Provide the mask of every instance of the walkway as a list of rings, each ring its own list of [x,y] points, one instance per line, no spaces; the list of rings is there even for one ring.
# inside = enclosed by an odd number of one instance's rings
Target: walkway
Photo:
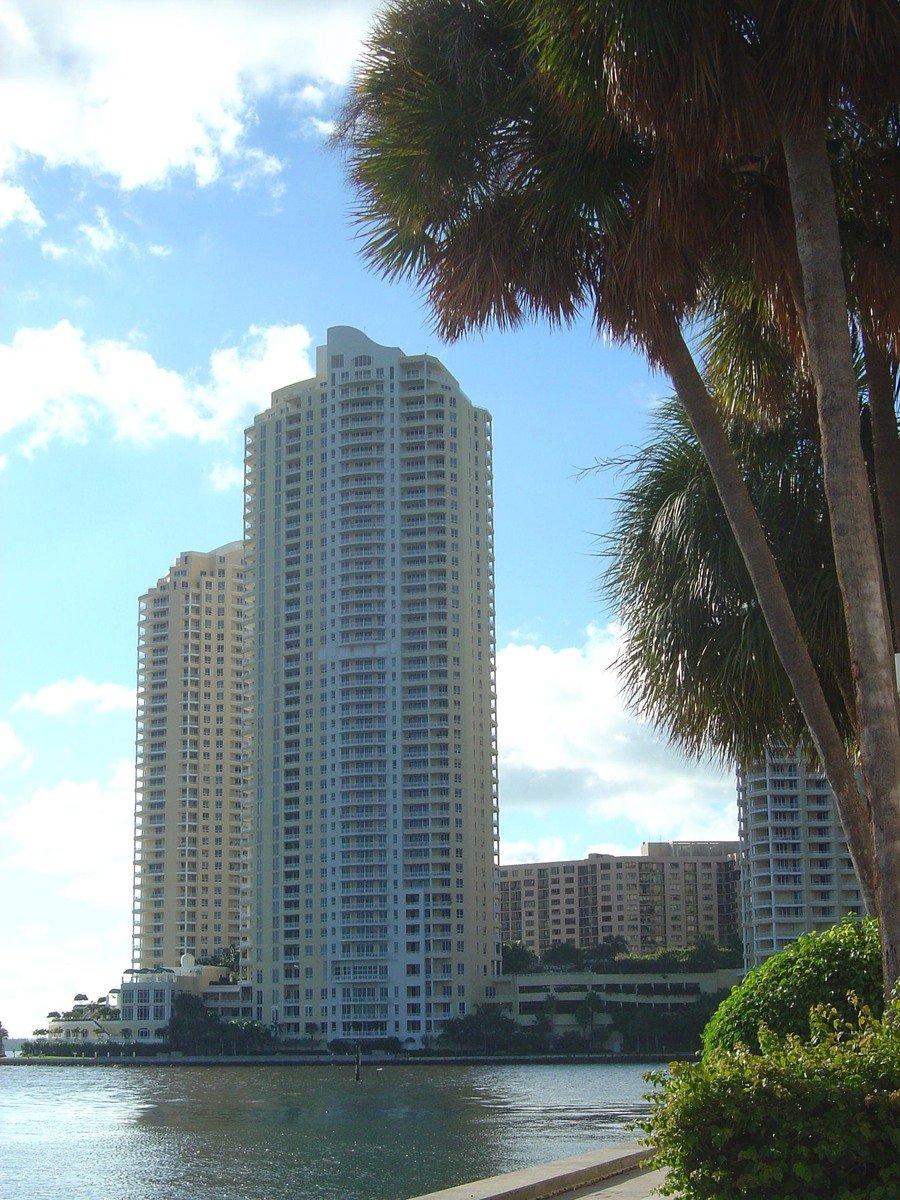
[[[655,1188],[664,1180],[665,1172],[642,1168],[641,1164],[652,1151],[634,1141],[540,1165],[430,1193],[415,1200],[569,1200],[650,1200]]]
[[[666,1171],[637,1169],[617,1176],[606,1183],[562,1194],[556,1200],[662,1200],[657,1190],[665,1179]]]

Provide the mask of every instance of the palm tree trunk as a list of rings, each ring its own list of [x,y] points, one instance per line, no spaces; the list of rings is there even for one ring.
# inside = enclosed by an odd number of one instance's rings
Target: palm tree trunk
[[[659,347],[663,361],[699,441],[747,568],[779,658],[792,684],[836,799],[850,853],[859,879],[862,898],[869,915],[878,913],[872,836],[866,802],[860,794],[855,775],[796,619],[774,558],[717,411],[681,333],[673,319],[665,346]]]
[[[823,126],[811,130],[782,130],[782,141],[788,173],[804,287],[811,370],[816,383],[826,498],[829,510],[837,573],[843,600],[859,717],[861,764],[871,811],[876,865],[877,905],[881,918],[884,976],[886,995],[900,975],[900,712],[887,607],[873,510],[859,434],[858,402],[848,329],[847,306],[833,188]]]
[[[900,650],[900,447],[894,401],[894,388],[888,356],[878,344],[866,322],[861,320],[861,333],[866,372],[872,433],[877,501],[881,530],[881,540],[893,633],[895,654]]]

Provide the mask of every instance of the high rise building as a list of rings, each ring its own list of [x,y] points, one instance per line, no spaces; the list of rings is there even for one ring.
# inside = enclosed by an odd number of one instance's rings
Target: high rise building
[[[489,414],[469,402],[450,373],[434,358],[376,344],[354,328],[336,327],[317,351],[316,377],[278,390],[246,435],[245,551],[249,596],[247,639],[248,684],[252,689],[247,765],[252,871],[249,918],[256,1015],[286,1036],[392,1037],[417,1045],[483,998],[498,966],[494,878],[497,845],[491,429]]]
[[[140,599],[137,702],[133,962],[135,968],[176,968],[185,952],[205,959],[240,941],[243,874],[242,855],[243,582],[242,543],[234,542],[208,553],[183,552],[165,576]]]
[[[740,939],[738,892],[738,842],[644,843],[640,855],[589,854],[586,859],[509,865],[500,868],[501,937],[504,943],[521,942],[539,956],[554,944],[570,943],[580,947],[594,947],[608,937],[621,937],[634,954],[694,945],[700,936],[708,936],[723,945]]]
[[[793,752],[771,753],[765,761],[743,770],[738,777],[739,834],[741,845],[741,901],[743,913],[745,964],[750,969],[805,933],[828,928],[848,914],[863,916],[857,877],[849,855],[832,792],[823,773],[808,768],[801,756]]]

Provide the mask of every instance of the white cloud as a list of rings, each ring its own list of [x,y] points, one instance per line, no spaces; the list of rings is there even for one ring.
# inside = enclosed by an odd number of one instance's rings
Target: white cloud
[[[129,244],[124,235],[112,227],[105,209],[97,207],[96,212],[96,225],[82,224],[78,226],[78,231],[86,241],[91,251],[95,257],[100,258]]]
[[[336,128],[336,122],[332,120],[324,120],[311,116],[308,120],[308,127],[315,131],[319,135],[325,138],[331,137],[334,133]]]
[[[626,713],[613,663],[619,644],[619,632],[613,625],[603,629],[591,625],[582,646],[554,650],[547,646],[509,644],[498,653],[498,730],[501,807],[522,806],[549,819],[563,807],[583,814],[585,836],[600,841],[603,824],[626,822],[635,832],[635,840],[736,838],[733,776],[713,764],[687,761],[649,725]]]
[[[502,864],[512,863],[549,861],[567,859],[570,855],[574,858],[580,856],[577,852],[573,853],[563,836],[551,836],[535,839],[500,840],[500,860]]]
[[[9,0],[0,7],[0,32],[4,41],[4,68],[0,86],[0,110],[5,114],[0,135],[0,171],[7,174],[20,163],[37,157],[50,166],[72,165],[114,178],[124,189],[163,185],[174,172],[190,172],[200,187],[223,177],[246,182],[248,170],[263,178],[281,168],[275,159],[253,144],[258,101],[270,97],[317,108],[334,88],[345,83],[375,5],[373,0],[346,0],[318,5],[250,0],[132,0]],[[34,224],[36,212],[23,192],[14,209],[15,218]]]
[[[242,487],[244,479],[243,467],[238,464],[224,463],[218,463],[213,466],[209,476],[211,485],[215,491],[227,491]]]
[[[0,798],[0,906],[8,916],[4,939],[4,962],[9,966],[4,982],[2,1021],[15,1036],[28,1036],[34,1028],[45,1027],[47,1011],[68,1007],[79,990],[98,997],[117,985],[129,962],[133,848],[134,762],[124,759],[112,767],[106,780],[62,781],[19,796]]]
[[[67,256],[71,253],[70,249],[52,241],[48,240],[41,243],[41,251],[45,256],[54,260],[58,260]]]
[[[117,437],[145,444],[173,435],[206,441],[223,440],[264,407],[273,389],[313,374],[307,352],[312,337],[302,325],[251,327],[239,345],[216,351],[210,357],[206,381],[166,369],[132,341],[88,340],[83,332],[64,319],[51,329],[21,328],[9,345],[0,345],[0,371],[7,399],[0,413],[0,437],[13,434],[16,449],[28,455],[56,440],[84,441],[97,426],[111,427]]]
[[[6,722],[0,720],[0,767],[16,765],[25,766],[30,765],[30,755],[25,745],[10,725]]]
[[[5,181],[0,180],[0,229],[4,228],[15,221],[21,222],[30,234],[37,233],[46,223],[24,188]]]
[[[530,839],[500,840],[500,864],[536,862],[583,858],[589,853],[598,853],[618,855],[634,855],[640,853],[640,842],[633,845],[625,845],[620,843],[606,842],[584,846],[583,841],[556,835]]]
[[[100,903],[82,907],[71,903],[50,914],[50,920],[20,925],[8,922],[4,943],[4,961],[11,967],[4,991],[2,1016],[4,1024],[15,1037],[29,1037],[35,1029],[47,1027],[46,1014],[50,1011],[62,1011],[71,1007],[74,996],[83,991],[94,999],[119,986],[124,971],[130,963],[130,895],[115,897],[103,892]]]
[[[108,782],[64,780],[52,786],[41,787],[19,802],[1,823],[4,869],[25,869],[35,874],[55,876],[64,895],[81,899],[128,895],[131,888],[133,847],[134,763],[126,760],[115,765]]]
[[[41,243],[42,253],[47,257],[57,261],[65,258],[82,262],[95,266],[103,266],[111,256],[126,251],[136,257],[145,253],[155,257],[166,257],[172,252],[168,247],[157,245],[149,245],[143,250],[123,232],[113,226],[105,209],[96,207],[94,223],[83,222],[77,226],[73,243],[66,246],[48,239]]]
[[[101,713],[120,711],[135,711],[135,689],[120,684],[105,682],[93,682],[81,676],[73,680],[59,680],[32,693],[23,694],[14,705],[14,710],[24,709],[54,716],[66,715],[76,708],[89,706]]]

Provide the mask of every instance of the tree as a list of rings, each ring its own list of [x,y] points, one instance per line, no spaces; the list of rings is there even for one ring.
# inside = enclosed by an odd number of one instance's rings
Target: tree
[[[174,998],[172,1016],[166,1033],[171,1048],[190,1054],[215,1053],[221,1051],[223,1036],[222,1023],[218,1015],[209,1010],[199,996],[180,991]]]
[[[850,429],[846,362],[847,297],[839,297],[840,261],[824,138],[825,122],[838,103],[870,107],[894,94],[898,40],[897,8],[883,0],[851,0],[831,6],[827,20],[799,0],[753,5],[696,0],[683,11],[659,0],[520,4],[515,0],[400,0],[376,26],[341,132],[352,153],[352,177],[360,192],[367,254],[388,275],[413,274],[425,285],[441,331],[450,338],[491,321],[509,326],[535,314],[566,322],[590,305],[598,327],[639,345],[670,374],[703,448],[771,632],[838,800],[850,850],[869,902],[883,914],[885,987],[900,973],[900,725],[881,570],[854,412]],[[815,379],[828,501],[859,713],[866,799],[858,795],[851,764],[712,399],[682,336],[680,323],[698,315],[717,276],[733,277],[737,265],[761,279],[770,294],[789,295]],[[771,160],[779,163],[787,186],[764,193],[749,186]],[[796,83],[811,76],[812,99]]]
[[[226,946],[221,947],[211,956],[197,960],[198,965],[206,965],[221,966],[227,973],[232,982],[237,982],[241,976],[241,960],[240,947],[233,943]]]
[[[858,432],[856,380],[848,324],[848,297],[827,135],[835,132],[834,116],[848,111],[860,122],[879,120],[899,98],[896,65],[900,44],[900,11],[892,0],[842,0],[823,8],[794,0],[745,5],[703,0],[676,7],[659,0],[538,1],[530,7],[530,37],[547,74],[573,103],[589,103],[600,87],[622,123],[651,140],[660,159],[672,158],[686,176],[698,178],[717,164],[742,166],[750,155],[782,156],[793,215],[788,278],[815,391],[831,532],[845,615],[859,717],[861,765],[870,807],[877,907],[884,923],[884,971],[887,990],[900,974],[900,721],[885,585],[866,470]],[[884,313],[888,301],[875,297],[875,310]],[[680,374],[672,376],[684,401]],[[843,811],[848,800],[836,788]]]
[[[475,1012],[469,1013],[462,1017],[453,1018],[444,1024],[440,1037],[441,1041],[455,1045],[476,1047],[486,1054],[508,1049],[511,1040],[517,1032],[517,1027],[512,1018],[495,1008],[483,1004],[477,1006]]]
[[[564,967],[573,970],[583,970],[585,965],[586,951],[571,942],[562,943],[556,942],[549,947],[543,952],[541,960],[545,966]]]
[[[757,1054],[760,1047],[760,1028],[764,1026],[779,1036],[793,1034],[805,1039],[810,1038],[810,1013],[815,1007],[826,1003],[843,1019],[851,1019],[858,1004],[863,1004],[879,1016],[884,1007],[880,975],[880,947],[877,923],[870,919],[860,922],[848,920],[824,932],[805,935],[755,968],[721,1003],[703,1033],[704,1054],[719,1049],[731,1050],[740,1044]]]
[[[524,973],[534,968],[538,958],[531,949],[520,942],[513,943],[503,943],[501,950],[502,954],[502,974],[515,974]]]
[[[606,1009],[603,1000],[596,992],[591,990],[587,994],[576,1010],[575,1017],[579,1025],[586,1029],[589,1049],[593,1049],[595,1019],[598,1013],[602,1012]]]
[[[814,750],[803,715],[777,655],[747,571],[696,437],[676,401],[660,409],[648,445],[616,461],[625,478],[612,530],[606,539],[605,587],[623,627],[623,642],[617,665],[629,706],[654,722],[688,753],[715,750],[724,761],[752,762],[763,758],[768,747],[802,745],[812,755]],[[772,430],[738,417],[729,422],[728,432],[744,477],[767,534],[838,729],[849,747],[857,743],[850,662],[821,479],[821,459],[816,440],[796,413]]]

